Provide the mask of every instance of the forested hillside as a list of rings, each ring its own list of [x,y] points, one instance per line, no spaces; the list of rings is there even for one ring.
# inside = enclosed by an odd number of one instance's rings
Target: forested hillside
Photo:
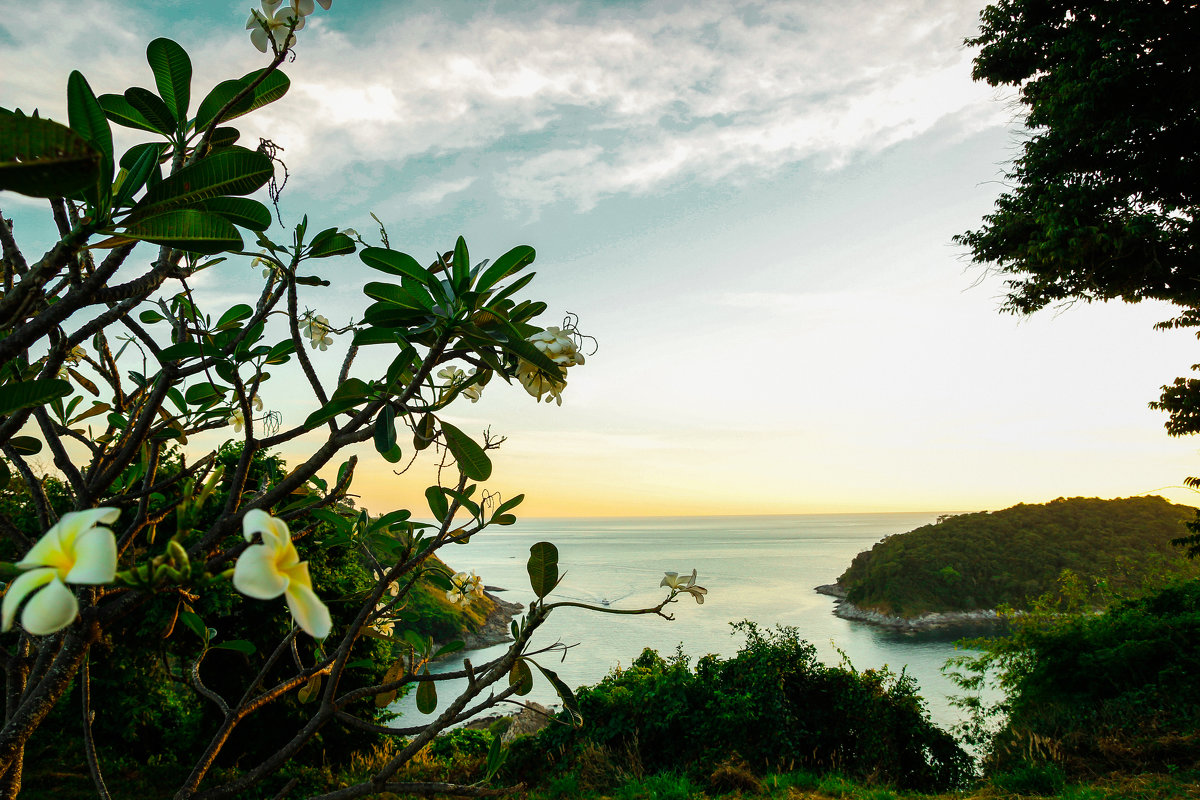
[[[1062,498],[1043,504],[1020,504],[1004,510],[952,516],[904,534],[890,536],[858,556],[837,581],[851,603],[861,608],[907,617],[933,612],[991,609],[1005,603],[1020,610],[1038,596],[1056,589],[1062,570],[1071,570],[1088,586],[1097,587],[1097,603],[1110,593],[1130,593],[1148,583],[1159,585],[1168,577],[1200,575],[1200,563],[1188,561],[1170,539],[1187,534],[1182,523],[1195,517],[1195,509],[1154,496],[1107,500],[1095,498]]]

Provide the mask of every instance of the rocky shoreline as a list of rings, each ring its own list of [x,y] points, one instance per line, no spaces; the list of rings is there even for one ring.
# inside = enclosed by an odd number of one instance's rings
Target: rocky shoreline
[[[523,604],[506,601],[497,596],[492,592],[505,591],[503,588],[485,586],[485,594],[494,604],[480,629],[476,631],[463,631],[456,638],[464,643],[464,650],[478,650],[511,641],[510,624],[513,618],[525,609]]]
[[[902,631],[919,631],[961,627],[972,627],[998,624],[1003,621],[1000,616],[994,609],[984,609],[956,612],[934,612],[914,617],[905,617],[889,615],[877,611],[859,608],[846,599],[846,589],[835,583],[815,587],[816,592],[835,598],[834,615],[844,619],[862,621]]]

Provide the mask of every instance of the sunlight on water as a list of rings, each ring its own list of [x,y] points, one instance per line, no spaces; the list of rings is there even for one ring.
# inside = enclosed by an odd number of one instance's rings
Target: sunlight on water
[[[676,620],[598,614],[570,608],[556,610],[534,639],[535,647],[561,642],[572,646],[563,663],[553,653],[538,659],[572,686],[594,684],[615,666],[629,663],[647,646],[669,655],[679,647],[693,659],[706,654],[734,655],[742,640],[732,635],[730,623],[748,618],[764,626],[783,625],[798,627],[801,636],[814,644],[825,663],[839,663],[843,651],[857,670],[886,665],[916,677],[935,721],[946,726],[958,721],[958,713],[945,699],[957,690],[939,671],[947,658],[956,653],[953,636],[945,633],[904,634],[833,616],[834,599],[813,592],[814,586],[834,582],[855,555],[888,535],[904,532],[936,520],[936,512],[775,516],[681,517],[527,520],[508,528],[492,528],[465,547],[440,552],[455,570],[476,570],[488,586],[503,587],[502,598],[526,604],[533,598],[525,568],[530,545],[543,539],[557,545],[565,578],[551,598],[630,608],[655,605],[665,594],[658,587],[665,571],[699,572],[699,583],[710,591],[703,606],[686,596],[670,608]],[[558,703],[552,689],[539,675],[530,699],[548,705]],[[503,653],[501,646],[465,654],[476,666]],[[408,721],[423,719],[410,699],[397,705]],[[462,653],[434,666],[434,672],[461,669]],[[438,695],[449,699],[451,686],[442,684]]]

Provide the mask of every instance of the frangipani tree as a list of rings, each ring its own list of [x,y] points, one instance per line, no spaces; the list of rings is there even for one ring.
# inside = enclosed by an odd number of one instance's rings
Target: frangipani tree
[[[194,702],[215,709],[217,722],[178,783],[177,798],[235,797],[274,775],[320,733],[339,725],[399,740],[392,757],[367,780],[326,796],[344,798],[430,788],[396,783],[397,771],[442,729],[530,689],[536,667],[575,713],[570,689],[536,662],[531,636],[558,604],[546,599],[558,582],[557,551],[548,542],[534,546],[527,566],[537,599],[512,629],[513,643],[499,659],[432,676],[433,644],[405,635],[406,599],[419,580],[435,581],[457,602],[469,602],[481,589],[477,575],[446,575],[434,557],[446,544],[463,543],[493,525],[511,525],[522,496],[503,499],[485,490],[497,438],[477,438],[447,421],[443,413],[462,397],[475,402],[492,379],[520,383],[534,398],[561,401],[568,369],[584,362],[575,325],[540,327],[545,304],[526,297],[534,249],[519,246],[491,261],[473,262],[464,239],[426,264],[392,247],[381,224],[381,246],[369,246],[355,231],[311,225],[307,216],[280,234],[269,207],[251,196],[273,186],[277,149],[268,141],[245,148],[231,122],[285,96],[290,84],[282,69],[313,2],[266,0],[247,20],[253,43],[271,57],[266,67],[221,83],[193,104],[191,59],[175,41],[156,38],[146,51],[155,86],[97,95],[80,72],[69,76],[67,123],[0,107],[0,454],[0,491],[20,498],[31,524],[0,515],[9,561],[0,566],[7,587],[0,611],[6,690],[0,741],[0,797],[16,797],[21,787],[25,745],[76,683],[83,710],[81,737],[99,796],[108,797],[91,721],[107,707],[89,692],[89,653],[102,642],[115,649],[146,647],[137,626],[165,609],[170,622],[161,636],[172,678],[188,686]],[[418,523],[407,508],[372,517],[347,503],[360,446],[372,446],[391,464],[427,450],[444,466],[423,499],[435,524]],[[275,703],[304,703],[304,718],[268,755],[217,781],[209,774],[234,731]],[[369,301],[360,320],[340,330],[300,301],[327,285],[320,264],[353,255],[381,276],[362,288]],[[248,640],[221,640],[202,613],[208,598],[240,595],[254,600],[223,603],[244,627],[261,627],[250,615],[290,614],[296,625],[265,649]],[[3,210],[6,192],[45,199],[60,239],[40,257],[28,258]],[[198,272],[232,269],[240,258],[263,270],[254,302],[206,310],[193,288]],[[372,580],[346,597],[326,594],[308,565],[316,557],[364,569]],[[215,690],[204,660],[222,648],[244,655],[251,675],[236,693]],[[414,686],[419,709],[438,715],[427,725],[386,727],[380,708]],[[281,381],[292,395],[302,386],[312,398],[303,420],[265,410],[261,394]],[[263,478],[257,468],[269,450],[315,436],[320,440],[284,474]],[[672,573],[663,602],[652,608],[596,611],[660,615],[683,592],[701,601],[704,590]],[[307,353],[339,344],[346,354],[333,381],[322,375]],[[147,134],[148,140],[116,153],[113,124]],[[355,368],[362,349],[386,353],[382,375]],[[465,677],[468,687],[453,698],[438,698],[437,683]],[[212,435],[236,440],[233,449],[199,448]],[[480,795],[490,789],[445,785],[438,792]],[[57,475],[41,474],[35,455],[50,457]],[[387,663],[361,656],[382,641]],[[196,633],[190,648],[180,647],[176,627]],[[488,760],[493,775],[503,756],[497,745]]]

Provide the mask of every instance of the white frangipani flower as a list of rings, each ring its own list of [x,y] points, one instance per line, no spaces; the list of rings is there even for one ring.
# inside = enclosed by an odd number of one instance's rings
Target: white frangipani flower
[[[229,424],[233,425],[235,432],[241,432],[245,423],[245,418],[240,407],[235,406],[231,411],[229,416],[226,421]]]
[[[548,375],[528,361],[521,360],[518,366],[518,378],[529,394],[540,400],[544,394],[546,402],[556,401],[558,405],[562,404],[561,392],[566,388],[566,368],[584,364],[585,360],[569,330],[565,331],[555,326],[551,326],[542,331],[538,332],[529,337],[528,341],[552,361],[559,366],[561,373],[557,378]]]
[[[251,262],[252,268],[262,266],[262,274],[264,278],[268,278],[272,276],[276,269],[276,264],[268,255],[267,250],[261,250],[259,256],[255,257]]]
[[[473,591],[471,580],[474,573],[470,575],[464,572],[458,572],[451,578],[452,588],[446,592],[447,600],[452,603],[465,605],[470,602],[470,597]]]
[[[696,585],[697,571],[694,569],[690,576],[682,576],[678,573],[667,571],[659,586],[671,589],[672,594],[687,593],[692,595],[698,604],[703,604],[707,589]]]
[[[264,407],[263,402],[258,396],[259,395],[255,394],[250,401],[252,407],[257,411],[262,411]]]
[[[115,578],[117,559],[116,539],[112,531],[99,523],[114,523],[120,515],[119,508],[96,508],[83,511],[65,513],[41,538],[15,566],[26,571],[10,583],[0,606],[0,630],[11,630],[19,606],[27,598],[21,617],[21,625],[29,634],[42,636],[54,633],[70,624],[78,614],[78,601],[66,583],[93,585],[111,583]]]
[[[252,10],[246,24],[246,29],[251,31],[251,41],[258,50],[265,53],[269,48],[269,38],[274,41],[276,47],[281,49],[295,44],[295,35],[288,36],[289,30],[298,31],[304,27],[306,17],[291,5],[279,6],[279,0],[265,0],[261,3],[262,11]]]
[[[284,594],[289,609],[297,624],[306,632],[318,639],[328,636],[332,628],[332,620],[328,609],[313,591],[307,563],[300,560],[286,523],[260,509],[247,511],[243,518],[243,534],[247,541],[253,541],[255,534],[261,534],[261,543],[251,545],[239,557],[235,565],[233,580],[234,588],[243,594],[256,599],[272,599]]]
[[[327,318],[322,315],[317,315],[310,312],[305,317],[300,326],[304,334],[310,338],[310,346],[314,349],[327,350],[333,341],[330,335],[332,329]]]
[[[555,400],[560,407],[562,403],[561,393],[566,387],[566,381],[552,379],[530,362],[523,360],[518,365],[518,378],[528,393],[540,401],[544,394],[547,403]]]
[[[481,383],[475,383],[462,390],[462,395],[467,398],[473,403],[477,402],[480,399],[482,391],[484,387]],[[474,376],[476,370],[472,369],[470,373],[467,377],[469,378]]]
[[[576,344],[570,333],[551,325],[543,331],[534,334],[527,339],[544,354],[557,364],[563,367],[567,367],[584,364],[585,360],[583,355],[579,352]]]

